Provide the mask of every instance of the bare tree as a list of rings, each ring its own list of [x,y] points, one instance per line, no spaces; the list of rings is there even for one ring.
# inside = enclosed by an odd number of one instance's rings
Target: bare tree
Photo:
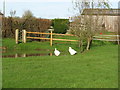
[[[78,16],[74,17],[74,21],[71,23],[70,27],[70,31],[71,33],[76,35],[79,39],[79,47],[81,47],[82,52],[83,50],[83,46],[82,48],[83,44],[83,41],[86,41],[87,42],[86,49],[89,50],[90,46],[91,45],[93,36],[97,33],[102,32],[102,21],[104,21],[100,18],[99,17],[98,15],[94,16],[91,15],[87,16],[89,15],[86,15],[82,16]]]
[[[22,18],[26,19],[34,17],[33,14],[30,10],[26,10],[22,16]]]
[[[13,29],[14,23],[13,25],[14,20],[13,17],[14,17],[16,13],[15,9],[13,12],[11,9],[10,14],[10,23],[11,29],[11,33],[14,34]]]
[[[11,9],[10,13],[11,17],[14,17],[16,13],[15,9],[13,12]]]
[[[83,10],[83,9],[88,8],[110,8],[110,4],[109,0],[74,0],[72,1],[73,5],[73,8],[75,11],[76,9],[78,13],[81,14]]]
[[[83,45],[83,41],[86,41],[87,43],[86,48],[88,51],[92,42],[92,39],[95,34],[99,32],[102,32],[102,26],[103,18],[101,17],[99,17],[99,9],[97,9],[96,15],[92,15],[95,13],[89,12],[90,13],[86,12],[85,12],[83,16],[82,14],[86,9],[87,8],[91,8],[92,11],[94,9],[92,8],[98,7],[96,8],[101,8],[103,6],[107,8],[109,8],[109,4],[103,0],[105,2],[94,2],[94,0],[91,1],[93,2],[88,2],[91,0],[84,0],[86,1],[80,0],[76,0],[75,4],[74,2],[75,6],[76,7],[74,8],[79,10],[79,15],[74,17],[72,21],[73,21],[70,26],[70,29],[71,33],[75,34],[79,39],[79,46],[82,47]],[[102,11],[101,12],[102,14]]]

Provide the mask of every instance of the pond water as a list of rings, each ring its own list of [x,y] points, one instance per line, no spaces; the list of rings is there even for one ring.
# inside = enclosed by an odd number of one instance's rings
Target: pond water
[[[13,58],[24,57],[37,56],[52,56],[54,54],[50,53],[46,54],[44,52],[43,54],[41,53],[32,54],[28,54],[24,53],[25,54],[21,54],[15,53],[17,54],[6,55],[2,55],[2,58]]]
[[[1,55],[0,57],[5,58],[13,58],[24,57],[37,56],[50,56],[54,55],[53,52],[53,50],[43,49],[37,49],[35,50],[30,51],[26,50],[27,51],[23,50],[19,50],[15,51],[14,49],[14,51],[8,50],[1,50],[0,53],[2,53],[2,57]]]

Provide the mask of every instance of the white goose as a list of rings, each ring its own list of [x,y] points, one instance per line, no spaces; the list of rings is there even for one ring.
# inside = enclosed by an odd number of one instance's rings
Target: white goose
[[[55,48],[54,54],[57,56],[61,55],[60,54],[60,51],[59,51]]]
[[[76,54],[78,52],[76,51],[70,47],[69,48],[69,53],[72,55]]]

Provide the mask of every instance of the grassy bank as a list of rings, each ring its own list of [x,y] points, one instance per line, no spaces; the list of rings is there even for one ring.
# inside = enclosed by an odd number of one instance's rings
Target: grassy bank
[[[30,42],[32,41],[27,41],[27,43],[23,43],[15,44],[15,40],[10,38],[6,38],[2,40],[2,46],[7,47],[7,49],[11,50],[15,49],[13,50],[28,50],[43,49],[49,49],[47,48],[52,49],[56,48],[55,47],[59,48],[59,47],[64,50],[63,48],[66,47],[72,46],[73,47],[77,47],[77,42],[66,42],[68,43],[59,41],[53,41],[53,47],[50,46],[50,41],[45,41],[41,42],[37,41],[34,41]]]
[[[5,38],[7,39],[3,39],[2,42],[2,46],[7,48],[8,49],[4,51],[7,51],[7,53],[3,53],[3,55],[12,54],[20,53],[18,54],[23,53],[31,53],[29,54],[34,53],[53,53],[55,48],[56,48],[61,51],[62,56],[63,55],[65,54],[65,55],[69,54],[68,50],[69,46],[70,46],[79,52],[80,50],[78,46],[77,42],[67,42],[53,41],[53,45],[51,48],[50,43],[49,41],[42,42],[36,41],[30,42],[29,40],[27,43],[23,43],[15,44],[15,40],[13,39]]]
[[[57,47],[57,48],[61,50],[65,50],[65,48],[68,48],[70,46],[76,49],[79,49],[78,44],[78,42],[71,42],[67,41],[69,42],[63,41],[53,41],[53,45],[51,48],[50,43],[49,41],[38,42],[40,41],[32,41],[32,42],[28,39],[27,43],[23,43],[15,44],[15,39],[7,38],[3,39],[2,40],[2,46],[7,47],[8,50],[27,50],[31,51],[29,50],[42,49],[52,49],[52,50]],[[98,46],[99,48],[99,46],[108,45],[115,44],[110,42],[104,41],[93,41],[92,43],[92,47],[94,47]],[[77,40],[77,38],[75,37],[71,37],[67,36],[67,37],[64,36],[60,37],[62,36],[58,37],[58,36],[54,38],[67,39]]]
[[[100,42],[94,42],[93,46],[90,51],[86,51],[83,53],[78,53],[77,55],[71,56],[69,55],[68,50],[69,45],[78,51],[79,51],[79,49],[75,43],[58,43],[60,44],[54,42],[53,48],[49,46],[49,42],[28,42],[30,43],[16,45],[10,45],[9,43],[9,47],[13,48],[13,46],[17,46],[15,47],[20,48],[30,51],[30,49],[31,48],[35,47],[34,49],[38,48],[42,48],[46,49],[49,48],[53,50],[56,47],[60,50],[62,51],[62,55],[58,57],[54,56],[31,57],[23,58],[3,58],[3,88],[117,88],[118,86],[118,46],[113,44],[104,44],[104,45]],[[4,40],[3,46],[7,45],[7,43],[11,41],[7,40],[9,41]],[[63,53],[67,53],[67,55],[65,54]],[[28,47],[29,49],[26,49]]]

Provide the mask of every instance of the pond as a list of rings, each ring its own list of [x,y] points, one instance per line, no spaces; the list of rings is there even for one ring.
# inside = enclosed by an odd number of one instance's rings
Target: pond
[[[2,57],[1,55],[0,57],[5,58],[13,58],[24,57],[37,56],[50,56],[55,55],[53,53],[54,51],[53,50],[45,49],[38,49],[34,50],[1,50],[0,54],[1,53],[2,53]]]

